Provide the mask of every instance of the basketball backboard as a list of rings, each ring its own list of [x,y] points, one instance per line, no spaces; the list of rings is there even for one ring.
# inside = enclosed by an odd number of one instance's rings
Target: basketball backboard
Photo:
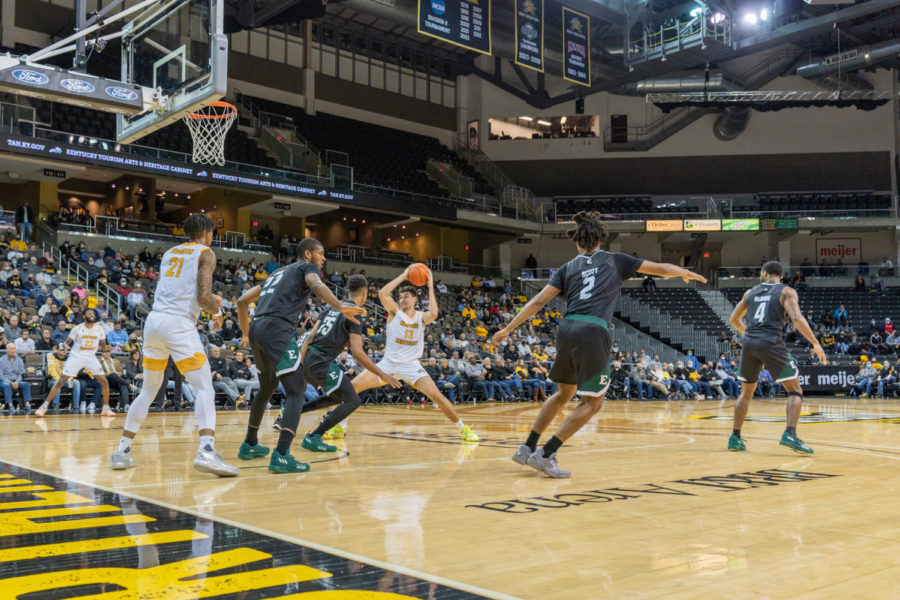
[[[119,114],[117,118],[117,138],[119,142],[130,143],[180,119],[185,114],[196,110],[224,96],[227,88],[227,65],[228,41],[223,32],[224,0],[170,0],[157,3],[123,27],[122,46],[121,79],[125,84],[158,91],[158,106],[141,114],[130,116]]]

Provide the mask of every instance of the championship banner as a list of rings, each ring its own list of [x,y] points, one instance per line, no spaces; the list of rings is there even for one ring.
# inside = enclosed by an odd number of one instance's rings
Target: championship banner
[[[563,79],[590,87],[591,74],[590,61],[590,16],[563,6],[562,11],[564,68]]]
[[[824,260],[842,260],[858,262],[861,260],[861,238],[818,238],[816,241],[816,264],[820,264]]]
[[[515,29],[516,64],[542,72],[544,71],[543,57],[544,33],[543,27],[544,19],[544,0],[516,0]]]
[[[491,54],[491,0],[418,0],[418,32],[465,48],[486,54]]]

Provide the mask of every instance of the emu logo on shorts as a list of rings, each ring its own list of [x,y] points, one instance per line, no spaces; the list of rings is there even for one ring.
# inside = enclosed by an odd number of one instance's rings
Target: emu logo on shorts
[[[599,382],[601,387],[604,386],[609,383],[609,376],[607,375],[602,375],[600,378],[600,382]]]
[[[288,350],[287,353],[290,359],[294,359],[298,356],[296,356],[296,351],[294,350]]]
[[[337,379],[338,375],[338,373],[333,371],[328,373],[328,378],[332,380]]]

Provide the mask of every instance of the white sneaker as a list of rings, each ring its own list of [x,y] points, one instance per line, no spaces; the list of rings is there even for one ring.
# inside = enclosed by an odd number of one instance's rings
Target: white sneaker
[[[87,410],[87,404],[84,402],[83,401],[80,405],[80,413],[82,414],[86,414]]]
[[[126,453],[117,449],[110,457],[110,466],[112,470],[125,470],[135,466],[135,462],[133,456],[133,452],[130,451]]]
[[[101,412],[101,416],[112,417],[116,416],[116,413],[107,405],[105,405],[102,410]]]
[[[198,449],[197,453],[193,462],[194,469],[202,472],[214,474],[220,477],[233,477],[239,475],[239,469],[224,462],[218,452],[202,449]]]
[[[87,412],[92,415],[95,414],[96,410],[96,406],[94,402],[92,402],[88,405],[87,409]]]

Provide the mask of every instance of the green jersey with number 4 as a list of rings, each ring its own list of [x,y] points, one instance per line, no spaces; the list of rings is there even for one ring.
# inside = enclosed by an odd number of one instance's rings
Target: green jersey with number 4
[[[747,313],[745,319],[747,324],[745,337],[756,339],[764,339],[782,336],[786,313],[781,303],[782,292],[786,286],[781,283],[770,283],[766,282],[756,286],[747,293],[746,300]]]

